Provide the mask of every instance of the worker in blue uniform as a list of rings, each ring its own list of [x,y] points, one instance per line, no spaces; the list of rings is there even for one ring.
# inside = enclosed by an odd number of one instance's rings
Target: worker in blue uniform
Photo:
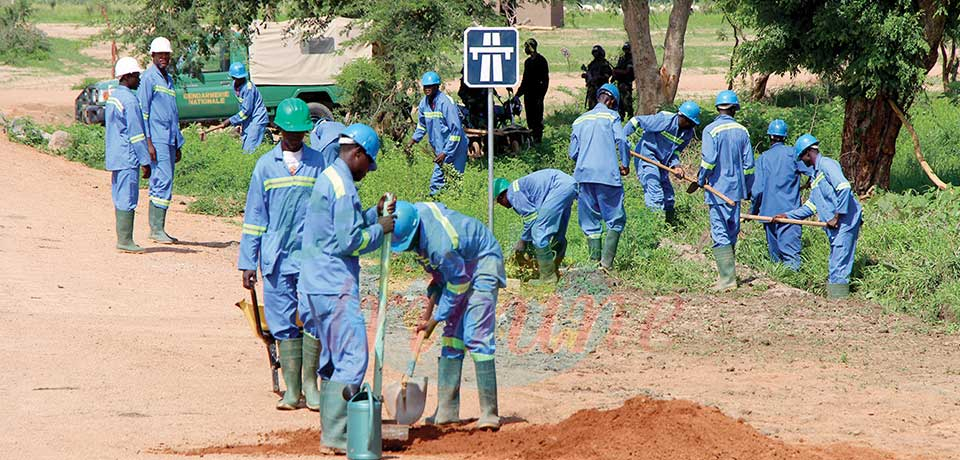
[[[116,217],[117,249],[124,252],[141,253],[145,250],[133,241],[135,212],[139,195],[139,177],[149,178],[151,174],[150,157],[146,147],[142,115],[137,97],[133,92],[139,86],[141,69],[135,58],[123,57],[118,60],[115,67],[115,75],[120,83],[111,93],[105,104],[105,166],[112,176],[112,196]]]
[[[754,176],[754,157],[748,130],[734,119],[740,105],[736,93],[728,89],[719,93],[716,100],[716,107],[720,115],[703,130],[702,157],[698,178],[699,185],[709,185],[733,201],[735,205],[729,205],[711,193],[705,193],[705,202],[709,207],[713,250],[719,274],[715,289],[722,290],[736,289],[737,285],[735,262],[735,247],[740,227],[740,202],[749,198]]]
[[[830,242],[829,273],[827,288],[828,297],[832,299],[842,299],[849,296],[849,281],[853,266],[856,247],[862,221],[862,208],[856,197],[852,192],[851,185],[843,174],[841,166],[836,160],[823,156],[819,150],[819,141],[810,134],[805,134],[797,140],[794,150],[799,160],[814,171],[809,199],[804,205],[789,212],[777,215],[776,218],[804,219],[815,214],[828,226],[824,229]]]
[[[612,269],[618,243],[626,221],[624,202],[624,193],[621,176],[629,175],[629,143],[625,138],[617,108],[619,101],[619,92],[615,85],[609,83],[601,86],[597,93],[598,104],[592,109],[574,120],[568,156],[576,162],[573,176],[578,185],[578,216],[580,225],[587,238],[590,260],[599,262],[604,269]],[[606,242],[602,238],[604,221],[607,227]]]
[[[809,169],[801,162],[797,160],[792,146],[788,146],[784,143],[788,133],[788,126],[785,121],[777,119],[770,123],[767,132],[772,146],[757,158],[755,165],[756,171],[752,191],[752,213],[767,216],[772,216],[794,210],[800,206],[800,184],[802,176],[809,173]],[[798,271],[801,265],[802,231],[800,225],[777,223],[764,223],[769,256],[773,262],[782,263],[791,270]]]
[[[325,118],[321,118],[316,123],[310,134],[310,144],[313,149],[320,151],[322,156],[328,165],[333,163],[339,156],[339,141],[340,135],[346,127],[344,124]]]
[[[175,163],[181,161],[184,139],[179,128],[179,117],[173,80],[168,71],[172,50],[169,40],[163,37],[157,37],[151,42],[150,49],[153,64],[143,73],[138,91],[138,95],[145,124],[145,133],[147,148],[151,158],[152,173],[150,178],[149,193],[150,202],[149,217],[151,231],[150,239],[157,242],[167,244],[178,241],[165,232],[167,210],[171,204]]]
[[[320,409],[320,396],[317,384],[317,364],[319,356],[319,332],[310,311],[298,308],[297,288],[300,270],[303,227],[312,190],[317,178],[326,166],[319,152],[304,145],[303,138],[312,127],[307,105],[301,99],[289,98],[278,104],[275,123],[281,130],[281,142],[257,161],[249,185],[243,223],[238,266],[242,273],[242,284],[247,290],[255,287],[258,266],[264,279],[264,315],[272,335],[278,342],[282,372],[287,389],[276,407],[280,410],[297,409],[302,391],[308,409],[316,411]],[[298,313],[304,328],[302,335],[297,323]]]
[[[395,252],[412,251],[418,261],[432,277],[427,293],[430,298],[440,297],[436,303],[430,302],[417,327],[417,331],[426,331],[428,337],[439,322],[444,322],[441,356],[438,365],[438,407],[434,416],[427,423],[444,424],[459,422],[460,383],[465,350],[469,351],[475,366],[480,406],[480,416],[477,423],[478,428],[495,430],[499,428],[496,370],[495,362],[496,310],[498,290],[507,286],[503,257],[499,243],[490,229],[478,220],[449,209],[438,203],[419,203],[397,202],[397,227],[392,239],[392,248]]]
[[[321,379],[321,440],[325,453],[342,453],[346,448],[346,428],[347,402],[360,388],[368,363],[367,341],[363,315],[360,309],[359,284],[360,275],[359,256],[379,248],[384,235],[392,232],[394,227],[393,206],[382,198],[377,206],[363,212],[356,185],[368,172],[376,169],[376,159],[381,144],[377,133],[369,126],[357,123],[348,127],[340,134],[340,157],[319,174],[311,196],[303,234],[303,246],[299,284],[300,310],[308,310],[317,326],[321,345],[318,372]],[[388,215],[379,218],[385,207]]]
[[[644,131],[635,149],[637,153],[674,169],[676,175],[680,180],[685,176],[679,155],[687,146],[694,135],[694,128],[700,124],[701,109],[695,101],[685,101],[679,108],[679,113],[661,112],[650,115],[640,115],[632,118],[624,127],[624,136],[629,137],[638,129]],[[637,172],[637,176],[644,190],[644,200],[648,209],[656,212],[663,211],[667,221],[672,224],[676,222],[675,203],[675,194],[668,172],[635,157],[634,161]]]
[[[239,104],[239,111],[228,119],[222,122],[217,128],[224,128],[231,126],[241,126],[241,140],[243,153],[253,153],[263,141],[269,121],[268,113],[258,88],[249,79],[249,74],[243,62],[233,62],[229,69],[229,74],[234,80],[234,94]]]
[[[494,183],[494,193],[499,204],[514,211],[521,216],[523,227],[520,237],[514,248],[515,253],[525,253],[527,244],[531,244],[539,266],[540,274],[539,283],[556,283],[558,279],[558,268],[565,255],[567,243],[565,235],[569,222],[573,202],[577,194],[577,183],[572,177],[556,169],[543,169],[511,182],[503,178],[498,178]]]
[[[412,147],[427,135],[435,155],[435,164],[430,185],[430,194],[435,195],[440,192],[445,184],[445,177],[441,165],[447,163],[460,173],[464,171],[467,159],[468,139],[463,129],[460,113],[455,102],[447,95],[440,91],[439,87],[441,80],[437,72],[429,71],[424,74],[421,79],[424,95],[418,106],[418,123],[411,139],[408,144],[408,149]]]

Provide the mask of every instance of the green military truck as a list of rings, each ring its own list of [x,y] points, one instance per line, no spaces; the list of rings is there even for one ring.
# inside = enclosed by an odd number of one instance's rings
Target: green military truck
[[[287,23],[267,23],[253,39],[249,49],[231,49],[227,46],[221,46],[218,55],[207,60],[199,75],[173,74],[181,123],[218,122],[238,113],[238,103],[233,91],[233,82],[227,71],[231,62],[239,61],[247,63],[251,81],[258,86],[272,120],[277,105],[284,99],[295,96],[308,103],[312,117],[332,116],[330,109],[336,107],[340,90],[335,84],[335,77],[342,67],[354,59],[371,56],[370,46],[342,46],[355,32],[348,29],[349,19],[336,18],[320,37],[301,39],[295,34],[285,38],[283,32]],[[75,103],[75,118],[80,122],[90,124],[104,123],[104,103],[119,82],[114,79],[92,84],[82,90]]]

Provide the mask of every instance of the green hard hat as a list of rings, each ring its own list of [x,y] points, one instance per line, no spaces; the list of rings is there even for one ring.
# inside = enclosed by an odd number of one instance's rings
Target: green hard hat
[[[506,191],[510,187],[510,183],[507,179],[503,178],[497,178],[494,182],[493,186],[494,188],[494,197],[499,197],[502,192]]]
[[[314,126],[311,120],[309,108],[303,100],[294,97],[283,100],[277,107],[274,122],[278,127],[284,131],[291,132],[310,132]]]

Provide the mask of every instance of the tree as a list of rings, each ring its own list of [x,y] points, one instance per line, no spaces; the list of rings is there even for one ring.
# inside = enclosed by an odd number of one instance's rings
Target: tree
[[[638,113],[652,113],[662,106],[673,103],[677,93],[684,55],[684,40],[693,0],[674,0],[664,41],[663,64],[658,62],[650,31],[650,15],[649,0],[621,0],[624,17],[624,24],[631,46],[637,92]]]
[[[846,101],[840,161],[848,178],[852,179],[855,191],[862,194],[875,185],[884,188],[889,186],[891,165],[901,124],[890,102],[906,111],[922,88],[925,76],[936,63],[947,20],[960,14],[960,0],[741,0],[741,5],[755,20],[757,38],[742,45],[740,65],[744,71],[777,73],[796,72],[803,68],[834,84]]]
[[[948,18],[948,23],[945,29],[943,42],[940,44],[942,79],[944,92],[956,91],[951,88],[951,84],[957,82],[958,72],[960,69],[960,57],[957,53],[957,41],[960,40],[960,18],[956,17]],[[948,46],[950,51],[948,53]]]

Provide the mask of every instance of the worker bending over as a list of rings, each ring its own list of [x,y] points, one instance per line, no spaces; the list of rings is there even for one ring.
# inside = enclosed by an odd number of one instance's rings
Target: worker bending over
[[[231,126],[241,126],[241,140],[243,153],[253,153],[262,142],[269,122],[268,113],[258,88],[250,81],[248,71],[242,62],[233,62],[229,69],[229,74],[233,79],[234,94],[239,104],[239,111],[228,119],[222,122],[217,128],[224,128]]]
[[[107,170],[111,172],[112,197],[116,216],[117,249],[124,252],[141,253],[145,250],[133,241],[135,210],[138,203],[140,170],[144,179],[151,177],[150,157],[145,141],[143,120],[138,99],[134,93],[140,82],[141,69],[135,58],[125,57],[118,60],[115,67],[115,75],[119,80],[119,86],[112,91],[105,105],[105,165]]]
[[[430,185],[430,195],[437,195],[445,184],[445,177],[441,165],[445,163],[452,165],[455,170],[461,173],[464,171],[467,159],[468,140],[463,129],[458,108],[454,101],[438,89],[441,82],[439,75],[435,72],[429,71],[424,74],[421,79],[424,95],[418,106],[418,122],[412,138],[407,146],[411,148],[427,134],[435,155],[435,164]]]
[[[629,175],[629,145],[624,136],[618,111],[619,92],[615,85],[606,83],[597,92],[598,102],[594,108],[574,120],[568,156],[576,162],[573,178],[578,182],[578,216],[580,225],[587,238],[590,260],[599,262],[604,269],[612,269],[620,237],[626,221],[624,202],[624,193],[621,176]],[[606,223],[608,231],[606,241],[602,240],[603,229],[602,222]]]
[[[753,180],[754,166],[753,150],[747,129],[735,121],[734,117],[740,106],[737,95],[733,91],[725,90],[718,94],[716,101],[719,116],[703,130],[702,157],[698,180],[699,185],[709,185],[736,203],[730,205],[711,193],[705,193],[705,202],[709,207],[709,212],[714,254],[719,273],[716,290],[736,289],[737,285],[735,262],[735,247],[740,227],[740,201],[748,199]]]
[[[311,311],[299,305],[297,292],[302,256],[302,235],[310,197],[317,178],[326,167],[320,153],[304,145],[303,138],[312,127],[308,108],[301,99],[289,98],[279,104],[274,122],[281,129],[281,142],[257,161],[249,184],[243,222],[238,266],[241,271],[243,288],[254,289],[258,266],[264,278],[264,315],[272,335],[279,343],[281,367],[286,387],[283,397],[276,406],[280,411],[297,409],[302,390],[307,408],[319,411],[320,398],[317,382],[317,364],[319,353],[318,329]],[[297,324],[297,314],[303,323],[303,335]]]
[[[810,171],[803,163],[797,160],[794,148],[784,143],[788,133],[788,125],[781,119],[771,121],[767,131],[772,146],[757,158],[755,179],[752,189],[752,213],[771,217],[800,207],[800,181],[802,176]],[[782,263],[791,270],[798,271],[801,265],[802,229],[800,225],[770,222],[764,224],[769,256],[772,262]]]
[[[340,135],[346,127],[345,125],[324,117],[318,120],[310,134],[310,144],[313,149],[320,151],[327,165],[332,164],[339,156],[339,141]]]
[[[469,350],[475,366],[480,407],[480,416],[476,426],[481,429],[499,429],[496,370],[494,357],[495,349],[496,305],[499,288],[506,287],[506,278],[502,253],[498,242],[492,233],[482,222],[449,209],[438,203],[419,203],[397,202],[397,228],[392,240],[392,249],[397,252],[414,251],[417,260],[432,277],[427,296],[434,300],[439,295],[439,302],[430,302],[417,327],[417,331],[426,331],[428,337],[439,322],[444,322],[441,356],[438,365],[438,407],[434,416],[427,423],[444,424],[459,422],[460,385],[464,352]]]
[[[494,193],[499,204],[514,211],[522,217],[523,229],[514,251],[521,254],[526,251],[526,244],[532,244],[540,270],[540,283],[556,283],[558,279],[558,269],[565,255],[567,244],[565,236],[570,217],[572,204],[577,194],[576,181],[570,176],[556,169],[543,169],[511,182],[499,177],[494,184]]]
[[[363,212],[356,185],[368,172],[376,169],[376,157],[381,145],[379,137],[372,128],[364,124],[353,124],[343,131],[340,138],[340,157],[319,175],[310,200],[303,235],[303,255],[299,288],[300,309],[309,311],[318,328],[321,347],[318,369],[321,380],[321,440],[325,453],[343,453],[346,448],[346,430],[347,402],[360,388],[368,363],[367,341],[363,315],[360,310],[359,283],[359,256],[379,248],[384,235],[393,232],[394,216],[378,217],[386,205],[388,213],[392,213],[392,204],[387,205],[383,197],[377,206]]]
[[[798,158],[808,167],[813,168],[813,178],[809,200],[802,206],[789,212],[777,215],[777,218],[803,219],[815,214],[828,225],[825,230],[830,243],[829,272],[827,290],[828,298],[841,299],[849,296],[849,278],[853,267],[856,246],[862,222],[862,208],[852,191],[851,186],[843,174],[841,166],[837,161],[822,155],[819,150],[819,141],[810,134],[805,134],[798,139],[794,149]]]
[[[674,169],[677,177],[682,179],[684,175],[679,155],[687,146],[694,135],[694,128],[700,124],[700,116],[701,110],[698,104],[692,101],[685,101],[679,108],[679,113],[661,112],[650,115],[641,115],[631,118],[624,128],[624,134],[627,138],[637,130],[643,130],[642,138],[636,145],[635,151],[641,155]],[[665,212],[667,222],[672,224],[676,222],[675,204],[675,193],[667,171],[637,158],[634,162],[637,169],[637,176],[644,190],[644,200],[648,209],[656,212],[661,211]]]

